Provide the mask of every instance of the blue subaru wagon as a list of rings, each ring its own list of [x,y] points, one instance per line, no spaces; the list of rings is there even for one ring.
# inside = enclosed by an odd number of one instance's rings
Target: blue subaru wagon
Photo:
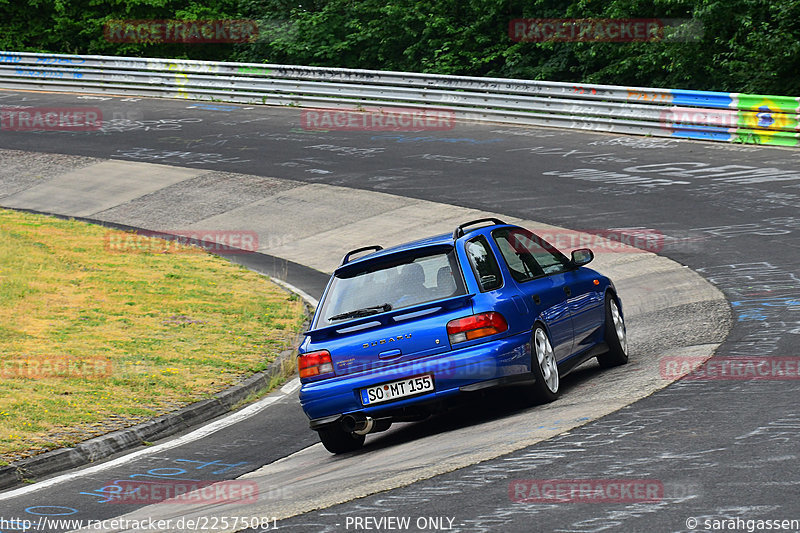
[[[393,422],[420,420],[453,404],[467,394],[489,388],[514,384],[518,393],[534,402],[554,401],[560,392],[560,378],[581,363],[596,357],[602,367],[621,365],[628,361],[626,334],[620,299],[610,279],[584,266],[594,258],[590,249],[573,250],[570,259],[529,230],[491,218],[464,223],[452,233],[428,238],[388,249],[372,246],[350,251],[331,277],[298,353],[298,367],[301,380],[300,403],[324,446],[334,454],[361,448],[366,434],[387,430]]]

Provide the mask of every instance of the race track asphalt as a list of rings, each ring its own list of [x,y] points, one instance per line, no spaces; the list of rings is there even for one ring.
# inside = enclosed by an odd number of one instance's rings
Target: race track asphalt
[[[798,245],[800,190],[799,153],[794,150],[492,125],[459,124],[448,132],[306,132],[299,128],[299,110],[137,99],[89,100],[73,95],[0,92],[1,105],[98,106],[110,120],[105,131],[78,133],[0,131],[0,149],[144,162],[272,177],[379,192],[500,213],[584,231],[644,227],[665,236],[659,253],[691,268],[723,291],[733,310],[733,328],[715,357],[795,358],[800,324]],[[799,519],[797,448],[800,418],[795,409],[798,379],[770,379],[684,380],[601,419],[520,450],[403,487],[277,522],[278,528],[299,531],[355,531],[357,518],[391,516],[411,518],[410,530],[425,530],[440,516],[452,531],[701,531],[704,519]],[[293,395],[282,394],[264,411],[285,422],[285,431],[260,432],[257,420],[233,434],[226,431],[160,455],[126,463],[124,476],[189,463],[183,459],[215,461],[223,449],[228,472],[190,472],[200,478],[244,473],[309,446],[317,439],[307,431]],[[599,503],[519,503],[512,501],[513,480],[593,480],[634,479],[659,481],[665,490],[657,502]],[[59,506],[82,509],[100,497],[88,495],[122,472],[112,470],[70,481],[68,489],[60,488]],[[449,420],[424,423],[390,435],[385,445],[470,425],[471,411]],[[0,502],[2,516],[22,516],[31,506],[55,505],[45,489]],[[106,504],[102,516],[93,505],[90,517],[117,516],[129,510]],[[477,417],[500,417],[492,403],[478,408]],[[697,517],[701,528],[687,527],[687,519]],[[657,325],[669,334],[669,319]]]

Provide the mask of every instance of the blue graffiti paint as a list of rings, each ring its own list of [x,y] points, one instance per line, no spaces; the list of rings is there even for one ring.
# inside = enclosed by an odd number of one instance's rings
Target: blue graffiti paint
[[[681,90],[671,90],[673,97],[672,104],[678,106],[695,106],[717,108],[731,108],[733,101],[731,93],[707,91]]]
[[[28,77],[43,78],[54,78],[59,79],[72,77],[74,79],[80,79],[84,76],[81,72],[69,71],[45,70],[29,70],[21,68],[16,68],[16,74]]]
[[[112,483],[107,484],[92,492],[79,492],[82,494],[103,498],[95,503],[107,503],[120,498],[124,495],[128,495],[136,493],[138,489],[131,491],[123,491],[124,487],[120,486],[119,483],[127,481],[127,479],[116,479]],[[183,481],[201,481],[193,478],[174,477],[188,472],[186,470],[178,468],[157,468],[149,470],[144,474],[139,473],[128,476],[128,479],[143,478],[152,478],[162,481],[165,479]],[[147,481],[143,483],[157,483],[155,482]]]
[[[74,514],[79,511],[75,508],[63,506],[32,506],[25,509],[26,513],[38,516],[66,516]],[[59,510],[55,512],[42,512],[43,509]]]
[[[781,308],[794,311],[800,309],[800,298],[786,297],[769,297],[763,298],[736,301],[732,301],[731,306],[738,312],[737,321],[741,322],[748,321],[764,321],[770,318],[769,308]]]
[[[216,467],[223,466],[227,467],[221,469],[212,471],[212,474],[220,474],[225,472],[235,467],[247,464],[247,462],[243,461],[236,463],[223,463],[219,460],[207,462],[197,460],[181,459],[177,459],[174,461],[178,462],[197,463],[201,465],[194,468],[198,469],[202,469],[206,466],[213,465]]]
[[[36,63],[47,64],[66,64],[70,65],[77,64],[81,64],[85,63],[85,59],[78,57],[49,57],[45,56],[37,58]]]
[[[188,108],[193,108],[206,110],[225,111],[231,111],[236,110],[241,108],[235,106],[217,105],[203,104],[194,104]]]
[[[187,469],[171,467],[149,469],[144,473],[137,473],[129,475],[127,479],[118,479],[90,492],[79,492],[79,494],[100,498],[95,503],[108,503],[127,495],[135,493],[137,489],[130,491],[124,491],[124,487],[119,483],[138,478],[151,478],[157,481],[146,481],[142,483],[159,483],[165,480],[178,481],[200,481],[200,479],[177,477],[188,473]],[[193,470],[201,470],[206,467],[216,468],[211,474],[221,474],[233,468],[248,464],[245,460],[235,463],[224,463],[220,460],[208,461],[184,459],[175,459],[172,461],[181,463],[191,470],[191,466],[184,463],[195,463],[199,466],[193,466]]]
[[[684,124],[679,124],[673,123],[665,125],[665,128],[672,130],[671,136],[675,137],[691,139],[709,140],[728,141],[732,139],[732,135],[727,128],[716,126],[707,126]]]
[[[757,115],[758,121],[758,127],[769,128],[776,122],[772,116],[772,112],[768,106],[761,106]]]

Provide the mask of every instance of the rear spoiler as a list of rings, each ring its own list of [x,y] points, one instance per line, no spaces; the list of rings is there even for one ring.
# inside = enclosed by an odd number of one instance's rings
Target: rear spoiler
[[[304,334],[313,341],[321,340],[335,336],[368,329],[380,326],[388,326],[421,316],[433,313],[443,309],[447,310],[462,307],[475,297],[476,293],[471,293],[428,302],[360,318],[342,321],[341,323],[306,331]]]

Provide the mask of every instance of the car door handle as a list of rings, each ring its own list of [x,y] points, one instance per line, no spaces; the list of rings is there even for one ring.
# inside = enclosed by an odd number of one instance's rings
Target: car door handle
[[[569,297],[571,296],[571,291],[570,287],[565,286],[564,289],[565,292],[568,298]]]

